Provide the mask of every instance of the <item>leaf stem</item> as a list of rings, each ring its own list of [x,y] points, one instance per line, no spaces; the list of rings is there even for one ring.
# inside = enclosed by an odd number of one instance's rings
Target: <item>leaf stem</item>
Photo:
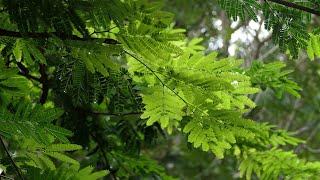
[[[12,157],[10,154],[10,153],[3,140],[1,136],[0,139],[2,146],[3,146],[6,153],[14,167],[17,172],[19,177],[20,177],[20,179],[24,180],[24,179],[21,172],[20,171],[19,167],[17,166]]]
[[[163,82],[160,78],[155,72],[154,70],[153,70],[149,67],[147,65],[134,55],[129,52],[125,50],[124,49],[125,53],[126,53],[135,59],[143,65],[158,79],[162,85],[166,87],[170,90],[178,97],[186,104],[188,105],[191,103],[189,103],[185,100],[176,92],[170,87]]]
[[[15,180],[13,178],[6,176],[0,174],[0,177],[2,177],[6,179],[10,179]]]
[[[144,112],[136,112],[122,113],[114,113],[99,111],[94,111],[91,113],[99,115],[112,116],[125,116],[136,115],[140,115]]]
[[[39,73],[40,71],[41,77],[40,76],[40,81],[42,84],[42,93],[40,98],[40,102],[42,105],[45,104],[46,101],[48,96],[49,88],[49,83],[48,74],[46,72],[47,69],[45,64],[39,64],[40,68]]]
[[[35,76],[29,74],[29,70],[20,62],[15,63],[17,64],[17,65],[20,70],[21,71],[17,74],[27,77],[26,78],[35,80],[39,82],[41,81],[39,77],[35,77]]]
[[[88,41],[88,39],[86,38],[82,38],[75,35],[71,35],[63,32],[26,32],[22,35],[20,32],[12,31],[0,28],[0,36],[5,36],[9,37],[22,38],[26,37],[40,39],[45,39],[57,37],[63,40],[67,40],[84,41]],[[104,40],[102,43],[115,45],[116,44],[121,44],[117,40],[108,38],[94,38],[90,37],[90,40]]]

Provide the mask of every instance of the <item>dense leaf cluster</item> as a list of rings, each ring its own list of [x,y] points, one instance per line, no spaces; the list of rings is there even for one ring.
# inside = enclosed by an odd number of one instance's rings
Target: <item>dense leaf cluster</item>
[[[273,43],[278,44],[281,50],[284,52],[288,51],[294,58],[297,58],[299,49],[307,49],[310,38],[307,29],[307,25],[311,20],[311,13],[295,8],[298,6],[309,10],[319,16],[320,11],[316,11],[320,8],[313,8],[315,7],[319,7],[319,2],[312,0],[301,1],[297,0],[280,1],[276,0],[254,1],[256,0],[219,0],[220,4],[227,12],[229,17],[230,17],[234,20],[237,20],[239,16],[241,20],[245,20],[246,16],[247,16],[256,21],[258,21],[258,12],[263,14],[265,28],[268,30],[272,30],[272,37]],[[289,6],[289,8],[283,5],[283,2]],[[312,56],[309,57],[313,60]]]

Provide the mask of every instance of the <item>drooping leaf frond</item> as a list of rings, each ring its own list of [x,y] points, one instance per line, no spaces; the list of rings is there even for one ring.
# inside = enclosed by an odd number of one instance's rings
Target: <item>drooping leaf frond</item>
[[[307,42],[311,39],[306,29],[306,23],[311,21],[311,14],[297,9],[292,8],[288,8],[277,1],[260,1],[260,2],[253,0],[218,0],[221,7],[225,9],[229,17],[233,18],[235,22],[239,16],[241,20],[245,20],[245,16],[248,15],[252,20],[258,21],[258,12],[262,12],[264,17],[265,27],[268,30],[272,30],[272,39],[274,44],[278,44],[280,48],[283,52],[289,52],[293,58],[297,58],[298,54],[300,48],[307,49]],[[306,8],[313,8],[314,2],[309,0],[305,1],[300,1],[292,0],[291,2]]]
[[[319,59],[320,55],[320,37],[319,35],[315,35],[311,34],[310,36],[311,36],[310,40],[308,42],[307,50],[307,54],[310,60],[313,61],[317,56]]]
[[[239,168],[241,177],[246,177],[246,179],[250,180],[253,172],[261,179],[278,179],[279,176],[286,177],[293,179],[311,179],[319,177],[319,173],[318,169],[320,166],[319,162],[307,162],[304,160],[298,159],[297,155],[292,152],[287,152],[280,149],[273,148],[269,150],[263,151],[257,151],[254,149],[248,149],[242,152],[240,158],[240,164]],[[279,164],[274,162],[280,162]]]
[[[266,64],[264,64],[258,61],[255,61],[251,64],[253,65],[249,68],[245,69],[245,74],[251,77],[251,81],[255,86],[260,87],[263,91],[267,88],[271,88],[276,94],[278,98],[281,98],[283,93],[285,91],[297,97],[298,98],[300,98],[300,94],[298,92],[299,90],[303,90],[294,82],[285,76],[293,72],[292,70],[287,70],[281,71],[281,68],[285,67],[285,64],[281,62],[277,62]]]
[[[143,80],[153,85],[149,88],[142,91],[143,102],[146,110],[141,118],[149,118],[146,124],[151,124],[158,121],[164,129],[171,123],[175,123],[173,127],[178,127],[183,116],[187,115],[192,117],[190,121],[186,123],[183,131],[188,134],[188,141],[194,143],[195,148],[201,146],[205,151],[210,150],[214,152],[218,157],[222,158],[225,149],[230,149],[232,144],[236,143],[236,139],[252,139],[259,130],[260,127],[250,120],[241,119],[238,110],[242,111],[246,105],[250,107],[254,107],[254,103],[245,96],[245,94],[256,93],[257,89],[251,87],[250,78],[235,71],[242,62],[231,58],[219,60],[214,60],[218,54],[214,53],[204,57],[200,54],[196,54],[191,57],[188,53],[176,59],[166,62],[165,66],[153,63],[145,59],[139,59],[134,57],[139,64],[132,64],[131,72],[139,72],[146,73]],[[150,76],[156,76],[156,79],[146,78]],[[171,132],[172,126],[167,128]],[[153,93],[145,95],[148,91]],[[233,83],[237,80],[237,84]]]
[[[30,168],[28,176],[28,178],[38,180],[42,179],[53,180],[72,180],[76,179],[81,180],[88,180],[88,179],[92,180],[96,180],[101,178],[109,174],[109,171],[105,170],[100,171],[92,173],[92,172],[94,168],[92,166],[88,166],[82,169],[79,169],[79,166],[69,166],[66,164],[61,165],[57,170],[52,170],[48,169],[44,171],[40,169],[36,168]]]
[[[1,108],[0,119],[1,123],[3,124],[0,128],[0,134],[10,139],[25,138],[31,138],[41,144],[49,144],[51,135],[58,139],[62,142],[68,143],[70,141],[65,137],[73,135],[71,132],[58,126],[52,125],[51,122],[58,117],[64,112],[60,109],[47,109],[38,105],[35,107],[27,103],[20,103],[17,107],[10,110],[6,108]]]
[[[209,112],[209,116],[203,117],[198,117],[196,116],[184,127],[183,132],[190,133],[188,137],[188,142],[194,143],[194,147],[202,146],[203,151],[212,151],[217,157],[222,158],[224,157],[223,153],[225,149],[230,149],[235,142],[236,144],[236,138],[246,138],[250,139],[254,137],[254,132],[250,131],[250,129],[254,129],[258,130],[258,128],[254,122],[252,121],[240,118],[238,113],[230,111],[218,110],[220,111],[213,111]]]
[[[18,73],[18,69],[12,68],[10,69],[2,69],[0,76],[0,95],[7,96],[22,96],[26,95],[27,91],[25,87],[29,86],[28,85],[28,82],[26,78],[17,74]]]
[[[219,5],[220,3],[221,7],[225,9],[230,17],[235,21],[240,17],[241,20],[244,21],[246,16],[247,15],[256,21],[258,21],[258,19],[255,13],[255,9],[261,9],[261,6],[257,1],[253,0],[248,0],[244,1],[238,0],[219,0]]]
[[[153,174],[157,177],[163,179],[173,180],[176,179],[170,176],[169,176],[164,173],[165,169],[161,166],[155,161],[151,159],[146,156],[139,156],[141,157],[126,155],[128,154],[116,153],[112,153],[114,158],[115,158],[120,162],[118,163],[122,163],[122,168],[129,170],[133,173],[136,174],[140,175],[141,178],[146,177],[151,174]]]
[[[162,128],[168,128],[169,133],[171,133],[173,128],[174,127],[178,126],[179,122],[175,122],[181,120],[183,115],[184,115],[183,111],[182,111],[185,106],[185,103],[171,91],[165,87],[161,86],[157,87],[152,88],[152,94],[145,94],[141,97],[143,97],[143,102],[146,106],[145,105],[145,110],[141,117],[143,119],[149,118],[146,124],[150,126],[151,125],[156,122],[159,122]]]
[[[39,167],[42,169],[47,169],[54,170],[56,169],[56,165],[52,159],[52,158],[62,161],[60,162],[64,162],[72,164],[79,165],[79,164],[80,163],[75,160],[64,154],[62,153],[69,151],[73,151],[77,150],[82,149],[82,147],[78,145],[74,144],[54,144],[54,139],[50,139],[50,143],[46,145],[37,143],[35,140],[31,139],[22,139],[19,146],[22,149],[27,153],[23,154],[19,154],[17,159],[25,158],[20,162],[23,164],[34,167]]]

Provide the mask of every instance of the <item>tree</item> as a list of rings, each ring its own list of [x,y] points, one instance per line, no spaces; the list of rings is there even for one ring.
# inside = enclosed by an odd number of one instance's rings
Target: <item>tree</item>
[[[1,169],[5,170],[4,178],[39,179],[99,179],[109,174],[108,179],[150,178],[172,179],[166,173],[164,168],[149,156],[148,149],[156,145],[160,138],[175,133],[185,136],[190,146],[211,152],[220,159],[230,155],[239,162],[240,175],[250,179],[253,173],[261,179],[294,178],[310,178],[319,176],[319,162],[307,162],[300,158],[292,151],[286,149],[293,145],[304,142],[285,130],[277,129],[272,125],[256,122],[244,117],[257,105],[247,96],[267,88],[272,89],[279,98],[286,92],[299,98],[301,88],[286,76],[293,71],[280,69],[286,65],[281,62],[268,63],[254,62],[251,67],[242,67],[243,61],[231,57],[218,59],[218,53],[204,53],[199,39],[187,40],[183,29],[175,29],[172,23],[174,14],[160,10],[164,5],[159,2],[108,0],[67,0],[63,1],[45,0],[20,0],[16,1],[2,0],[0,36],[1,41],[0,86],[1,107],[0,120],[2,124],[0,128],[1,141],[4,150],[1,156]],[[274,43],[279,45],[280,49],[296,58],[300,49],[306,49],[311,60],[319,56],[319,30],[313,29],[309,35],[306,28],[312,14],[319,15],[317,10],[310,8],[320,6],[317,1],[311,0],[304,2],[275,0],[262,2],[251,0],[220,0],[219,3],[233,20],[250,18],[257,21],[262,11],[268,30],[273,30],[272,37]],[[93,165],[97,171],[92,174]]]

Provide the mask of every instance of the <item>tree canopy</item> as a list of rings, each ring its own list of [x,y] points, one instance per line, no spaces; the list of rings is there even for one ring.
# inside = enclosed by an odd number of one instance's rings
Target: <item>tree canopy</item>
[[[297,99],[307,97],[293,77],[295,72],[286,68],[282,55],[287,54],[291,63],[302,57],[312,60],[320,59],[320,31],[319,27],[320,3],[316,0],[263,0],[211,0],[187,3],[183,0],[174,2],[138,0],[0,0],[0,137],[2,148],[0,155],[1,178],[10,179],[175,179],[180,175],[170,173],[170,164],[164,164],[162,160],[171,156],[157,153],[168,142],[173,143],[170,153],[176,152],[182,154],[187,162],[198,153],[203,157],[209,156],[234,162],[233,171],[239,172],[236,178],[255,179],[313,179],[320,176],[320,164],[319,159],[301,155],[298,150],[302,148],[315,152],[308,144],[317,132],[317,128],[307,139],[296,137],[303,129],[294,133],[290,131],[295,113],[291,113],[285,127],[274,125],[273,119],[279,112],[266,116],[262,113],[256,113],[261,106],[270,111],[275,107],[279,111],[285,111],[284,99]],[[232,34],[244,26],[256,22],[259,26],[245,50],[251,57],[247,59],[229,55],[229,47],[237,48],[243,45],[232,42]],[[222,46],[210,38],[208,49],[200,36],[188,34],[197,32],[195,19],[185,20],[196,14],[203,23],[200,32],[213,31],[222,42]],[[280,48],[279,59],[266,62],[262,60],[274,52],[273,47]],[[271,92],[277,99],[272,99],[261,105],[258,98]],[[213,27],[220,20],[219,30],[206,27],[208,20]],[[215,17],[210,17],[203,7],[212,7],[211,12]],[[308,73],[319,72],[316,65]],[[264,28],[266,35],[258,35]],[[311,111],[301,111],[302,116]],[[265,118],[261,122],[258,114]],[[309,87],[317,89],[317,84]],[[185,12],[179,9],[186,6]],[[206,162],[206,158],[197,161]],[[188,14],[182,17],[180,13]]]

